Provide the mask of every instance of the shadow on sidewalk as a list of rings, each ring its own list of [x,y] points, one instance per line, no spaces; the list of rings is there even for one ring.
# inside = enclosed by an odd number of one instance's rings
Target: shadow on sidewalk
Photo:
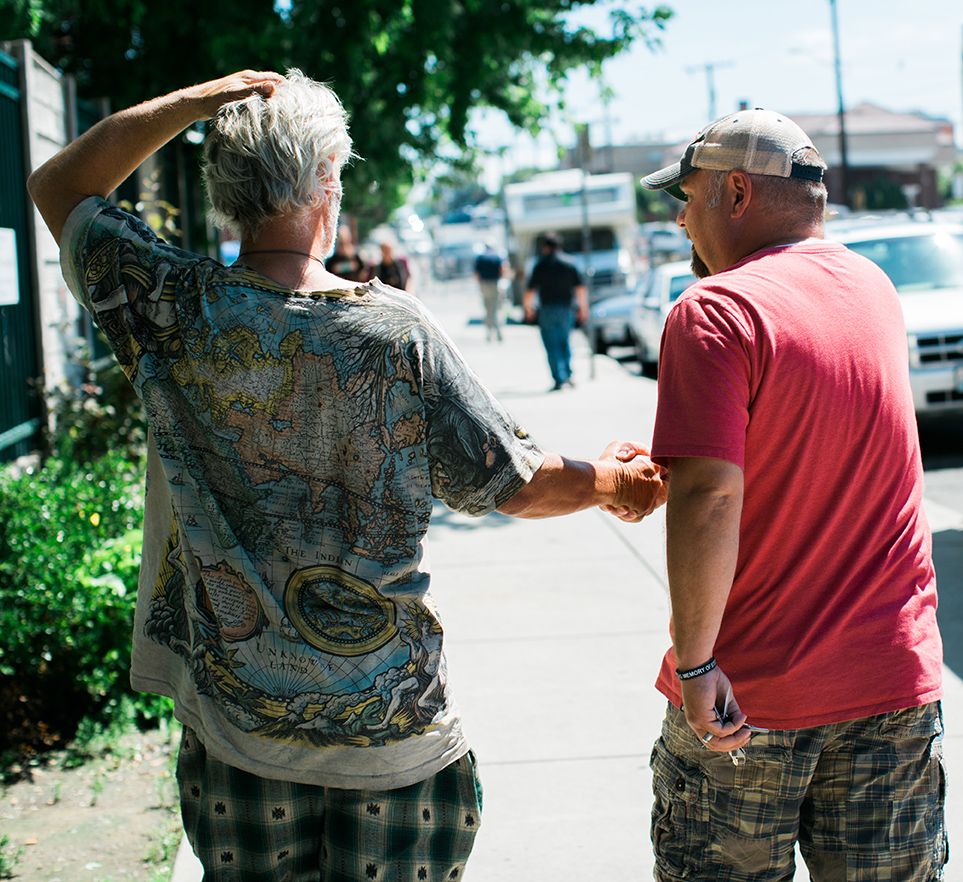
[[[515,519],[507,515],[495,512],[479,517],[473,517],[455,512],[450,509],[442,503],[436,500],[433,506],[429,536],[439,527],[462,532],[471,531],[481,528],[489,529],[509,526]]]
[[[919,433],[923,465],[926,471],[961,468],[963,464],[963,418],[945,418],[925,420],[919,424]]]

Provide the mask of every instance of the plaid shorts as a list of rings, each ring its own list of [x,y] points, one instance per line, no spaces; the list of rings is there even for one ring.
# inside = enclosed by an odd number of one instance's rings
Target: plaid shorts
[[[682,712],[670,704],[660,737],[651,756],[654,797],[651,832],[655,851],[657,880],[744,882],[791,879],[794,871],[794,848],[797,841],[813,880],[820,882],[867,882],[886,879],[902,882],[936,882],[941,879],[948,852],[943,813],[945,782],[942,754],[942,714],[939,702],[858,720],[812,728],[756,734],[745,748],[746,762],[735,766],[728,754],[709,751],[689,728]]]
[[[461,879],[481,819],[482,791],[473,754],[469,753],[425,781],[403,788],[381,791],[345,790],[266,779],[234,768],[213,759],[192,730],[184,726],[176,773],[186,834],[205,871],[204,882],[418,882],[450,882]]]

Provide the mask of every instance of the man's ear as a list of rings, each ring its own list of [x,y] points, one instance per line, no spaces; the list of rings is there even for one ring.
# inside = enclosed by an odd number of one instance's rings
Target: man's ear
[[[740,170],[736,170],[729,173],[727,182],[729,190],[730,206],[730,216],[734,219],[741,218],[748,208],[752,194],[752,181],[748,174]]]

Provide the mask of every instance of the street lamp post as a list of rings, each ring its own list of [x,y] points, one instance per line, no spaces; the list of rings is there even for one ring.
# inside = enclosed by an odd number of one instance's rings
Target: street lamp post
[[[577,128],[579,163],[581,174],[581,186],[580,190],[581,204],[582,234],[582,244],[584,268],[584,279],[588,294],[588,302],[592,304],[594,282],[591,255],[591,233],[588,209],[587,178],[590,159],[590,150],[589,127],[586,123]],[[589,343],[590,355],[590,376],[594,381],[595,375],[595,368],[594,351],[590,339]],[[590,336],[591,330],[591,313],[585,328],[586,334]]]

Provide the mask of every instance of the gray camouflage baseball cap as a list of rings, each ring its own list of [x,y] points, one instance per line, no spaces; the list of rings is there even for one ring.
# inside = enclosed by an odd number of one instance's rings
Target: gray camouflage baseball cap
[[[696,169],[727,171],[739,169],[754,174],[801,178],[816,181],[822,180],[824,168],[817,166],[800,164],[792,159],[797,151],[807,147],[815,150],[811,140],[801,128],[786,116],[772,111],[756,109],[740,111],[715,121],[701,131],[689,145],[679,161],[641,179],[642,186],[651,190],[663,189],[682,201],[687,199],[678,184]]]

